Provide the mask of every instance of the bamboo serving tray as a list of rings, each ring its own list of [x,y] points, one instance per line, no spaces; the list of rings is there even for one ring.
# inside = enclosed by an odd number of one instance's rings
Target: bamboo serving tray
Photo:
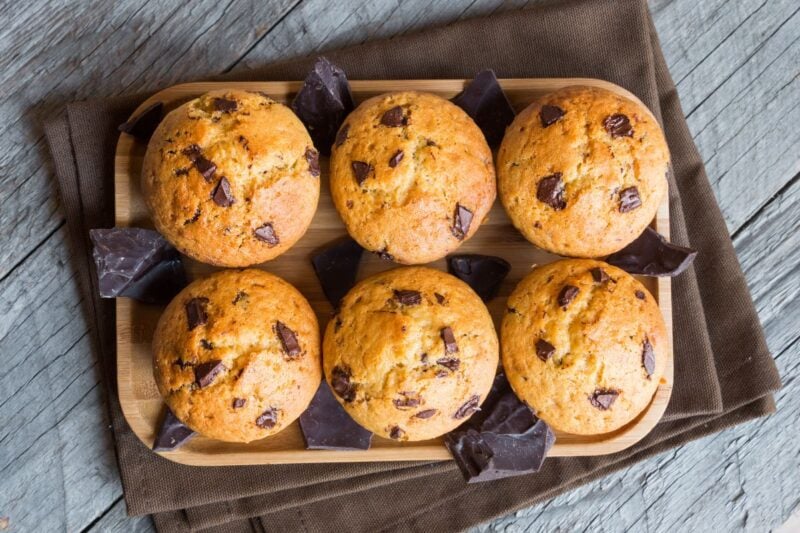
[[[374,436],[370,450],[358,451],[307,450],[298,424],[297,421],[276,435],[248,444],[227,443],[197,436],[175,451],[161,453],[164,457],[180,463],[204,466],[285,463],[439,460],[453,459],[440,438],[428,441],[400,443]],[[116,301],[117,355],[119,398],[123,412],[134,433],[149,447],[153,444],[164,404],[157,390],[152,371],[151,338],[162,308],[119,297]],[[671,395],[673,378],[671,289],[670,278],[639,278],[657,299],[668,329],[669,349],[660,355],[669,357],[665,374],[648,408],[629,424],[613,433],[589,437],[560,433],[548,456],[590,456],[614,453],[629,447],[647,435],[662,417]],[[315,217],[306,235],[285,254],[261,267],[287,280],[303,293],[316,312],[323,332],[333,310],[324,296],[310,261],[312,255],[347,233],[332,203],[328,187],[327,158],[321,157],[321,196]],[[456,253],[477,253],[501,256],[513,266],[497,297],[487,304],[498,327],[509,293],[533,265],[551,262],[558,258],[534,247],[513,227],[498,199],[487,220],[472,238],[464,243]],[[146,145],[126,134],[121,134],[115,154],[115,220],[118,227],[152,227],[139,187],[139,176]],[[228,88],[262,91],[277,101],[289,103],[301,86],[302,82],[200,82],[174,86],[153,95],[134,112],[134,116],[156,101],[164,102],[166,112],[207,91]],[[513,106],[519,111],[536,96],[569,85],[591,85],[605,88],[638,102],[635,96],[618,86],[601,80],[570,78],[566,79],[505,79],[500,81]],[[374,95],[397,90],[417,90],[431,92],[448,99],[460,92],[469,80],[377,80],[373,81],[351,81],[351,89],[356,103]],[[361,261],[358,279],[397,266],[366,252]],[[189,279],[195,279],[218,269],[183,257]],[[669,210],[666,199],[651,226],[669,238]],[[429,265],[446,271],[446,261],[440,260]]]

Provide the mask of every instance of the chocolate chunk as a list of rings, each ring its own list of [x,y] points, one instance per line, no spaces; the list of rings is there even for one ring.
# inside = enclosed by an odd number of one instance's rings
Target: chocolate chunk
[[[427,364],[428,362],[428,354],[426,353],[422,353],[420,357],[420,359],[423,364]]]
[[[436,360],[437,364],[446,368],[451,371],[455,371],[459,368],[460,364],[460,360],[457,358],[447,357],[445,358],[440,358]]]
[[[203,348],[207,350],[213,350],[214,347],[212,343],[205,339],[200,339],[200,343]]]
[[[229,207],[235,202],[231,192],[229,181],[224,177],[222,177],[214,190],[212,194],[213,201],[218,205],[222,207]]]
[[[248,298],[248,294],[246,292],[242,291],[238,291],[235,296],[232,302],[233,305],[237,305],[239,302],[244,300]]]
[[[270,429],[274,427],[277,423],[278,417],[278,411],[275,407],[271,407],[263,412],[255,421],[256,425],[264,429]]]
[[[434,295],[436,299],[438,304],[444,304],[445,300],[445,298],[442,294],[438,293],[434,293]]]
[[[445,346],[445,353],[453,353],[458,352],[458,347],[452,330],[449,326],[441,329],[440,334]]]
[[[686,270],[698,253],[694,250],[669,243],[666,239],[651,228],[647,228],[639,237],[626,247],[608,257],[605,261],[629,273],[650,276],[675,276]]]
[[[394,168],[401,162],[404,156],[404,152],[402,150],[398,150],[390,159],[388,165],[389,163],[389,167]]]
[[[610,279],[608,275],[602,268],[597,267],[590,270],[594,281],[598,283],[604,283]]]
[[[355,283],[359,264],[363,251],[362,247],[352,239],[348,238],[328,248],[312,257],[312,263],[325,295],[334,308],[338,307],[340,301]]]
[[[480,398],[478,395],[474,395],[466,402],[454,413],[453,417],[457,419],[461,419],[471,415],[475,412],[480,410]]]
[[[637,187],[633,186],[622,190],[619,194],[619,213],[626,213],[641,207],[642,204]]]
[[[515,113],[498,80],[493,70],[488,69],[478,73],[462,92],[455,96],[452,101],[466,112],[475,122],[483,132],[488,144],[492,146],[499,145],[504,135],[506,127],[514,120]]]
[[[473,217],[473,212],[460,204],[456,204],[453,217],[453,225],[451,229],[452,234],[459,240],[463,240],[468,233]]]
[[[349,132],[349,128],[350,128],[349,124],[344,124],[339,130],[336,136],[335,141],[335,145],[337,148],[343,144],[347,140]]]
[[[494,298],[497,294],[503,281],[510,271],[510,263],[499,257],[476,254],[451,255],[447,258],[448,272],[454,275],[466,283],[486,302]]]
[[[331,146],[338,130],[347,114],[354,109],[354,104],[347,79],[343,70],[333,64],[324,57],[319,57],[305,80],[303,85],[292,102],[291,107],[308,129],[316,147],[325,155],[329,155]]]
[[[226,369],[221,360],[212,360],[198,365],[194,367],[195,383],[201,388],[206,387],[213,383],[217,376]]]
[[[184,176],[188,175],[190,169],[186,168],[179,168],[174,170],[175,177],[176,176]]]
[[[435,373],[435,377],[438,378],[443,378],[448,376],[451,374],[446,370],[440,370]]]
[[[389,253],[387,248],[383,248],[385,249],[375,252],[380,258],[381,259],[385,261],[394,261],[394,257],[393,255]]]
[[[184,149],[183,152],[192,162],[197,171],[202,175],[207,182],[211,182],[216,171],[216,165],[202,155],[202,150],[198,145],[194,144]]]
[[[164,415],[152,448],[155,452],[166,451],[171,451],[176,449],[192,438],[195,434],[195,432],[183,424],[173,413],[167,406]]]
[[[543,339],[538,339],[535,346],[536,350],[537,357],[545,362],[551,358],[555,354],[556,349],[553,345]]]
[[[548,127],[557,121],[564,116],[565,112],[562,108],[552,105],[543,105],[541,109],[539,114],[541,123],[544,128]]]
[[[565,285],[560,292],[558,296],[558,305],[563,308],[567,307],[577,295],[579,293],[579,289],[577,287],[570,285]]]
[[[206,307],[209,301],[208,298],[200,297],[196,297],[191,299],[185,304],[185,308],[187,316],[188,328],[191,331],[198,326],[206,324],[208,319],[206,311]]]
[[[346,402],[352,402],[356,396],[356,388],[355,384],[351,383],[351,379],[352,375],[349,367],[335,366],[332,371],[331,380],[330,380],[333,391]]]
[[[307,409],[300,415],[299,422],[308,449],[346,450],[351,449],[365,450],[369,449],[372,436],[371,432],[363,428],[354,421],[334,397],[328,384],[323,381]]]
[[[542,202],[548,205],[557,211],[564,209],[567,205],[564,196],[564,185],[561,179],[562,175],[559,171],[557,173],[544,177],[539,182],[537,188],[537,199]]]
[[[290,358],[294,358],[301,353],[301,349],[297,340],[295,332],[278,320],[275,326],[275,330],[281,343],[283,351]]]
[[[420,400],[412,395],[414,393],[399,393],[403,397],[393,399],[392,402],[396,408],[400,410],[404,410],[419,406]]]
[[[392,127],[398,127],[407,125],[408,119],[404,115],[402,107],[398,106],[395,106],[388,110],[381,116],[380,123],[385,126]]]
[[[634,292],[636,297],[637,298],[641,300],[645,300],[646,298],[644,291],[638,290]]]
[[[399,304],[408,306],[419,305],[421,302],[421,294],[419,291],[411,290],[398,290],[394,289],[394,298]]]
[[[619,392],[611,389],[597,389],[589,398],[589,400],[594,407],[601,410],[608,410],[612,405],[619,395]]]
[[[430,418],[435,415],[438,411],[437,409],[429,409],[418,412],[414,416],[415,418],[426,419]]]
[[[653,347],[649,341],[646,337],[643,343],[642,364],[647,374],[648,378],[655,372],[655,366],[656,362]]]
[[[225,98],[214,98],[212,102],[215,111],[219,111],[223,113],[231,113],[236,111],[238,107],[237,101],[231,99]]]
[[[309,166],[309,173],[315,177],[319,177],[321,172],[320,170],[319,157],[319,152],[311,148],[307,148],[305,152],[304,156]]]
[[[630,138],[633,134],[633,130],[628,117],[623,114],[614,114],[604,118],[603,125],[607,132],[614,138],[625,136]]]
[[[169,302],[188,283],[179,252],[156,231],[138,228],[112,228],[110,229],[91,229],[89,233],[93,246],[93,257],[96,265],[99,293],[102,298],[127,297],[146,303],[160,304]]]
[[[396,440],[400,439],[405,433],[404,429],[403,431],[399,426],[393,426],[390,430],[390,438]]]
[[[354,176],[358,184],[361,185],[366,180],[369,175],[373,170],[372,165],[364,162],[358,161],[353,161],[351,164]]]
[[[246,399],[244,398],[234,398],[233,401],[232,405],[234,409],[236,409],[243,408],[246,404]]]
[[[147,107],[140,113],[122,124],[118,126],[118,131],[128,134],[142,141],[148,141],[163,118],[163,109],[164,107],[162,102],[156,102]]]
[[[275,231],[273,227],[272,223],[267,223],[256,229],[255,228],[254,233],[255,237],[259,240],[266,243],[271,247],[278,245],[281,242]]]
[[[184,225],[187,225],[193,223],[197,221],[201,215],[201,209],[198,207],[191,218],[184,221]]]

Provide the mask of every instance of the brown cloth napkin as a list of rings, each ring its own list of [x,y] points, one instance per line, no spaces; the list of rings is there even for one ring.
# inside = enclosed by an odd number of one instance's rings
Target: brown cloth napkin
[[[117,453],[129,514],[153,514],[159,531],[186,531],[210,528],[220,531],[341,531],[441,531],[465,528],[535,503],[680,444],[774,411],[771,393],[781,385],[726,228],[691,137],[644,1],[572,0],[460,23],[410,36],[371,43],[326,54],[354,79],[469,78],[483,68],[493,68],[500,77],[592,77],[610,80],[634,92],[662,121],[672,154],[673,173],[670,177],[671,240],[700,251],[693,267],[673,281],[675,387],[665,418],[649,436],[628,450],[606,457],[549,459],[538,474],[467,486],[453,462],[336,464],[203,468],[177,465],[150,452],[130,431],[121,413],[115,389],[114,310],[112,302],[98,299],[88,234],[90,228],[113,226],[113,156],[119,125],[144,97],[75,103],[46,127],[74,251],[75,268],[82,282],[88,316],[95,329],[95,348],[105,367]],[[294,80],[303,79],[314,58],[306,58],[234,75],[225,79]]]

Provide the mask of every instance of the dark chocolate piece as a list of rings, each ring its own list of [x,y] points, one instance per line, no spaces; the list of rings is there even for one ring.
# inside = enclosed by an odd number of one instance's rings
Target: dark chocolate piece
[[[232,195],[229,182],[226,177],[223,176],[214,190],[212,196],[213,201],[218,205],[222,207],[229,207],[234,203],[234,199]]]
[[[375,252],[379,257],[381,259],[385,261],[394,261],[394,257],[393,255],[389,253],[387,248],[383,248],[385,249]]]
[[[633,130],[628,117],[623,114],[614,114],[604,118],[603,125],[607,132],[614,138],[625,136],[630,138],[633,134]]]
[[[189,332],[198,326],[206,324],[208,319],[206,311],[206,307],[209,301],[207,298],[201,297],[191,298],[185,305]]]
[[[589,400],[593,406],[601,410],[608,410],[612,405],[619,395],[619,391],[608,389],[597,389],[589,398]]]
[[[319,57],[305,80],[303,85],[292,102],[291,107],[308,129],[316,147],[325,155],[329,155],[331,146],[336,136],[337,131],[348,113],[354,109],[354,104],[347,79],[343,70],[333,64],[324,57]]]
[[[363,249],[356,241],[349,238],[325,249],[312,257],[312,264],[322,287],[323,292],[333,307],[338,308],[340,300],[354,286]]]
[[[394,289],[394,298],[399,304],[408,306],[419,305],[421,302],[421,294],[419,291],[411,290],[398,290]]]
[[[458,352],[458,347],[451,327],[447,326],[447,327],[441,329],[440,334],[445,346],[445,353],[453,353]]]
[[[200,339],[200,343],[203,348],[207,350],[213,350],[214,347],[212,343],[205,339]]]
[[[438,304],[440,304],[440,305],[445,303],[445,298],[442,294],[438,293],[434,293],[434,295],[436,299]]]
[[[648,378],[655,372],[655,367],[656,363],[655,358],[653,347],[649,341],[646,337],[643,343],[642,362],[644,368],[647,374]]]
[[[235,409],[243,408],[246,404],[246,399],[244,398],[234,398],[233,400],[232,407]]]
[[[310,147],[306,149],[304,156],[309,166],[309,173],[315,177],[319,177],[321,173],[320,169],[319,156],[319,152],[314,149]]]
[[[480,397],[477,395],[473,395],[454,413],[453,417],[457,419],[461,419],[467,417],[480,410]]]
[[[203,388],[211,385],[218,375],[226,369],[221,360],[212,360],[198,365],[197,364],[194,368],[195,381],[199,388]]]
[[[354,176],[358,184],[361,185],[366,180],[369,175],[373,170],[372,165],[364,162],[358,161],[353,161],[351,165]]]
[[[453,224],[451,230],[452,234],[459,240],[463,240],[469,231],[473,215],[472,211],[457,203],[454,211],[453,220]]]
[[[295,358],[301,351],[295,332],[278,320],[275,326],[275,330],[281,343],[284,353],[290,358]]]
[[[641,300],[645,300],[646,298],[646,296],[644,292],[640,290],[636,290],[635,293],[636,298]]]
[[[156,102],[146,108],[139,114],[131,118],[124,123],[118,126],[118,131],[128,134],[142,141],[148,141],[163,118],[163,109],[164,107],[162,102]]]
[[[193,223],[197,221],[201,215],[202,211],[198,206],[195,211],[191,218],[188,219],[184,221],[184,225],[187,225]]]
[[[642,204],[637,187],[633,186],[620,191],[619,196],[619,213],[627,213],[641,207]]]
[[[278,245],[281,242],[275,231],[273,227],[272,223],[266,223],[260,227],[255,229],[254,234],[257,239],[268,244],[270,247]]]
[[[436,364],[444,367],[451,371],[456,371],[460,366],[460,359],[451,357],[447,357],[443,358],[436,359]]]
[[[146,303],[164,304],[170,301],[187,283],[186,275],[178,252],[156,231],[138,228],[112,228],[110,229],[93,229],[89,232],[93,245],[93,257],[96,265],[100,297],[104,298],[127,297]]]
[[[566,208],[566,202],[564,198],[564,185],[561,179],[562,173],[558,172],[542,178],[539,182],[537,188],[537,199],[553,208],[556,211]]]
[[[396,440],[400,439],[405,433],[404,429],[403,431],[399,426],[393,426],[390,430],[390,438]]]
[[[483,132],[488,144],[492,146],[499,145],[507,127],[513,120],[515,116],[515,112],[498,81],[493,70],[489,69],[479,72],[463,91],[454,97],[452,101],[466,112],[476,123]]]
[[[398,127],[407,125],[408,119],[404,115],[402,107],[398,106],[395,106],[388,110],[381,116],[380,123],[385,126],[392,127]]]
[[[388,164],[390,168],[395,168],[402,160],[404,156],[404,154],[403,150],[398,150],[390,159]]]
[[[164,415],[152,448],[155,452],[166,451],[171,451],[176,449],[192,438],[195,434],[195,432],[183,424],[173,413],[167,406]]]
[[[211,182],[216,171],[216,165],[202,155],[202,150],[198,145],[192,144],[183,150],[183,152],[192,162],[196,169],[204,178],[207,182]]]
[[[237,101],[231,99],[225,98],[214,98],[212,102],[215,111],[219,111],[223,113],[231,113],[236,111],[238,107]]]
[[[426,419],[430,418],[435,415],[438,411],[437,409],[428,409],[419,412],[414,415],[414,417],[422,419]]]
[[[346,402],[351,402],[355,399],[356,393],[356,386],[351,381],[351,371],[349,367],[335,366],[332,371],[331,380],[331,387],[334,392]]]
[[[543,339],[538,339],[535,346],[536,350],[537,357],[545,362],[553,356],[556,350],[554,346],[548,342]]]
[[[242,291],[238,291],[235,296],[232,302],[233,305],[237,305],[240,301],[246,300],[248,298],[248,294],[246,292]]]
[[[339,130],[336,136],[335,141],[335,145],[337,148],[343,144],[347,140],[350,126],[347,124],[343,124]]]
[[[393,399],[392,402],[397,409],[402,410],[406,410],[420,405],[420,401],[419,398],[413,396],[413,393],[401,393],[399,394],[403,397]]]
[[[577,287],[570,285],[565,285],[560,292],[557,299],[559,306],[565,309],[579,293],[579,289]]]
[[[597,267],[590,270],[594,281],[598,283],[604,283],[610,279],[607,273],[600,267]]]
[[[351,449],[365,450],[369,448],[373,434],[356,423],[347,413],[335,398],[328,384],[323,381],[307,409],[299,417],[300,426],[308,449],[346,450]]]
[[[270,429],[274,427],[277,423],[278,417],[278,411],[275,407],[271,407],[263,412],[255,421],[256,425],[264,429]]]
[[[654,230],[648,227],[639,237],[626,247],[608,257],[605,261],[629,273],[650,276],[675,276],[686,270],[697,254],[696,250],[672,244]]]
[[[545,128],[551,125],[557,121],[564,116],[565,112],[562,108],[552,105],[542,105],[540,112],[540,120],[543,127]]]

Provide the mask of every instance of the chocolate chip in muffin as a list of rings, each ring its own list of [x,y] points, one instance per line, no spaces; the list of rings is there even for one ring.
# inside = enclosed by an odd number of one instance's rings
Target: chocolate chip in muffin
[[[338,307],[341,300],[350,289],[354,286],[363,249],[358,243],[350,237],[330,247],[312,257],[312,265],[319,280],[325,295],[334,308]]]
[[[162,121],[164,107],[162,102],[156,102],[146,108],[140,113],[122,124],[118,126],[118,131],[128,134],[142,141],[147,141],[152,135],[158,125]]]
[[[460,366],[460,361],[458,358],[448,357],[443,358],[436,359],[436,364],[444,367],[451,371],[456,371]]]
[[[335,142],[335,146],[338,148],[347,140],[349,132],[350,125],[345,123],[341,127],[336,136]]]
[[[562,181],[562,174],[558,172],[542,178],[539,182],[537,188],[537,199],[553,208],[556,211],[562,210],[567,206],[564,196],[564,185]]]
[[[203,388],[209,386],[215,380],[218,375],[226,369],[221,360],[212,360],[198,365],[194,367],[195,381],[198,387]]]
[[[277,423],[278,417],[278,411],[275,407],[271,407],[263,412],[256,420],[256,425],[264,429],[270,429],[274,427]]]
[[[426,419],[428,419],[435,415],[438,411],[437,409],[429,409],[418,412],[414,416],[415,418]]]
[[[535,346],[536,350],[537,357],[544,362],[548,360],[555,354],[556,348],[550,343],[543,339],[538,339]]]
[[[627,213],[641,207],[642,204],[637,187],[633,186],[622,190],[619,194],[619,213]]]
[[[479,410],[480,398],[478,395],[473,395],[454,413],[453,417],[457,419],[461,419],[466,417],[470,415]]]
[[[184,225],[188,225],[193,223],[197,221],[201,215],[202,213],[200,208],[198,206],[195,211],[191,218],[187,219],[184,221]]]
[[[423,353],[422,353],[420,357],[420,361],[424,364],[427,364],[429,358],[427,352]]]
[[[591,273],[594,281],[598,283],[604,283],[610,279],[607,273],[603,269],[599,267],[591,268]]]
[[[373,170],[373,166],[365,162],[359,161],[353,161],[351,165],[354,176],[359,186],[362,185],[369,175]]]
[[[629,273],[650,276],[675,276],[686,270],[697,255],[695,250],[670,243],[653,229],[648,227],[639,237],[626,247],[608,257],[605,261]]]
[[[304,156],[309,166],[309,173],[315,177],[319,177],[320,175],[319,152],[314,149],[310,147],[306,149]]]
[[[178,168],[174,170],[175,177],[176,176],[185,176],[189,174],[189,169],[184,167],[182,168]]]
[[[385,126],[392,127],[398,127],[407,125],[408,121],[407,117],[404,115],[402,107],[398,106],[395,106],[383,113],[380,120],[380,123]]]
[[[641,300],[645,300],[646,298],[646,297],[644,292],[640,290],[636,290],[635,293],[636,298]]]
[[[356,393],[356,385],[350,382],[352,376],[350,368],[346,366],[335,366],[332,371],[331,380],[331,387],[336,394],[346,402],[351,402],[355,399]]]
[[[207,350],[213,350],[214,346],[213,343],[209,342],[207,339],[202,339],[201,338],[200,343],[203,348]]]
[[[396,398],[392,400],[392,402],[396,409],[402,410],[406,410],[415,407],[419,406],[420,402],[419,398],[415,397],[414,393],[400,392],[401,398]]]
[[[248,294],[246,292],[242,291],[238,291],[235,296],[232,302],[233,305],[237,305],[240,302],[247,299],[248,298]]]
[[[280,241],[273,227],[272,223],[267,223],[254,230],[254,234],[257,239],[268,244],[270,247],[278,245]]]
[[[648,378],[655,372],[655,366],[656,362],[653,347],[648,338],[645,338],[643,345],[642,360],[642,364],[647,374]]]
[[[393,426],[390,430],[390,438],[396,440],[400,439],[405,433],[404,429],[403,431],[399,426]]]
[[[462,241],[468,233],[473,218],[473,214],[470,210],[458,203],[457,202],[453,216],[453,224],[451,230],[453,236]]]
[[[306,449],[325,449],[334,450],[369,449],[372,437],[372,433],[359,425],[350,417],[333,395],[327,383],[323,381],[307,409],[300,415],[299,422],[306,444]]]
[[[153,451],[170,451],[176,449],[193,437],[196,433],[185,425],[175,416],[171,410],[167,407],[156,437],[152,446]]]
[[[206,311],[206,307],[209,301],[208,298],[200,297],[196,297],[191,299],[185,304],[185,308],[187,316],[188,326],[189,331],[193,330],[195,327],[206,324],[208,319]]]
[[[448,376],[451,374],[446,370],[439,370],[435,373],[435,377],[438,378],[443,378]]]
[[[197,171],[200,173],[207,182],[211,182],[216,171],[216,165],[202,155],[202,150],[198,145],[194,144],[184,149],[183,152],[192,162]]]
[[[633,130],[628,117],[623,114],[612,114],[604,119],[603,124],[606,131],[610,134],[612,138],[623,137],[631,137],[633,134]]]
[[[395,289],[393,292],[394,298],[399,304],[409,306],[419,305],[421,302],[421,294],[419,291],[411,290],[399,290]]]
[[[446,300],[444,296],[442,294],[438,293],[434,293],[434,295],[436,299],[438,304],[442,305],[444,304]]]
[[[486,302],[494,298],[497,294],[503,281],[510,271],[510,263],[499,257],[476,254],[462,254],[447,256],[448,271],[466,283]]]
[[[390,159],[388,163],[389,167],[394,168],[401,162],[404,156],[404,154],[403,150],[398,150]]]
[[[246,404],[246,399],[244,398],[234,398],[233,400],[232,407],[235,409],[243,408]]]
[[[475,122],[482,131],[489,145],[494,146],[498,145],[502,139],[506,128],[514,119],[515,113],[493,70],[488,69],[479,72],[463,91],[453,98],[452,102],[463,109]]]
[[[294,331],[280,321],[277,321],[275,325],[275,330],[281,343],[283,351],[289,358],[293,358],[300,354],[301,350]]]
[[[564,309],[571,303],[578,294],[580,290],[576,287],[571,285],[565,285],[560,292],[558,296],[558,305]]]
[[[610,389],[597,389],[589,398],[589,400],[594,407],[601,410],[609,410],[619,395],[618,391]]]
[[[440,335],[444,343],[446,353],[453,353],[458,352],[458,348],[454,334],[451,327],[448,326],[441,329]]]
[[[232,195],[229,181],[223,175],[212,193],[213,202],[222,207],[229,207],[234,203],[234,199]]]
[[[553,105],[543,105],[539,113],[541,124],[545,128],[555,123],[565,115],[565,111],[561,108],[557,106]]]
[[[236,111],[238,107],[238,104],[236,100],[225,98],[221,98],[217,97],[219,98],[214,98],[212,102],[214,110],[224,113],[232,113]]]

